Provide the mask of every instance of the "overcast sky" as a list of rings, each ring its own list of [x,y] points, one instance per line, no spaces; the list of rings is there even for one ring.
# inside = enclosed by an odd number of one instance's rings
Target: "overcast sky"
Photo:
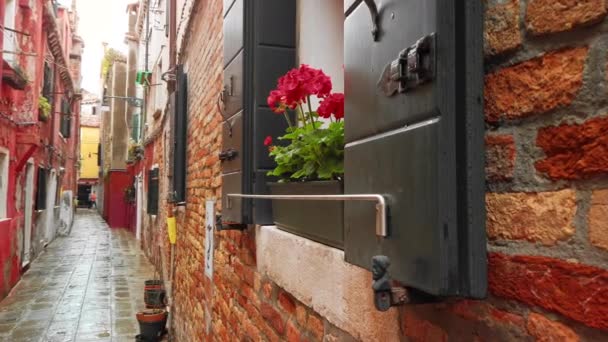
[[[94,93],[99,94],[100,88],[99,76],[103,54],[103,49],[102,42],[106,42],[110,45],[108,46],[126,52],[126,46],[124,43],[125,34],[128,28],[128,19],[126,11],[127,4],[137,2],[134,0],[77,0],[77,9],[80,20],[78,30],[79,35],[83,38],[85,46],[82,64],[82,73],[83,77],[82,88]],[[71,6],[72,0],[58,0],[61,4],[67,7]]]

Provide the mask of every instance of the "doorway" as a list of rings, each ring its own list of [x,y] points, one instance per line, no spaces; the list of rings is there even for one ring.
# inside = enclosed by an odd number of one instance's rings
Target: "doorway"
[[[50,171],[48,187],[46,202],[46,232],[45,237],[46,243],[50,243],[54,239],[56,231],[55,222],[55,209],[56,203],[57,181],[57,175],[54,169]]]
[[[79,184],[78,187],[78,207],[81,208],[88,208],[91,206],[90,199],[90,194],[92,190],[92,185],[86,184]]]
[[[31,257],[31,240],[32,224],[34,201],[34,165],[31,159],[27,163],[26,169],[25,190],[24,230],[23,234],[22,251],[22,268],[29,264]]]

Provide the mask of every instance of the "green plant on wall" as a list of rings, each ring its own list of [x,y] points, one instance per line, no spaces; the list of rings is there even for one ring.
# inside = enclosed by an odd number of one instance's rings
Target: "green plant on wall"
[[[102,61],[101,72],[101,79],[105,79],[111,67],[115,60],[124,58],[120,51],[110,48],[105,53]]]
[[[42,121],[47,121],[50,115],[51,109],[51,105],[45,97],[41,96],[39,98],[39,119]]]

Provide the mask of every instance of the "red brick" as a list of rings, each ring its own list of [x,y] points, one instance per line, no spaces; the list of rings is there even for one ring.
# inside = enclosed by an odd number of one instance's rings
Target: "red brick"
[[[308,318],[306,326],[307,330],[316,338],[320,340],[323,338],[324,334],[324,324],[321,318],[315,315],[310,314]]]
[[[300,336],[301,334],[297,327],[291,321],[287,323],[286,336],[286,338],[288,342],[300,342]]]
[[[292,296],[288,293],[282,290],[281,290],[278,297],[278,302],[280,307],[289,314],[292,315],[296,312],[296,308],[295,302]]]
[[[537,342],[550,342],[555,341],[572,342],[576,342],[580,340],[579,336],[571,329],[563,324],[549,319],[542,315],[535,313],[531,313],[528,318],[527,328],[530,335],[534,337]]]
[[[608,250],[608,189],[603,190],[598,190],[593,192],[591,202],[591,207],[589,211],[587,223],[588,223],[588,230],[589,242],[596,247]]]
[[[273,288],[273,284],[269,281],[265,281],[262,286],[262,290],[263,294],[266,299],[270,299],[272,298]]]
[[[512,180],[515,166],[516,151],[514,139],[512,135],[487,135],[485,139],[486,149],[486,163],[485,167],[486,175],[486,179],[493,182],[502,181],[507,181]]]
[[[575,234],[574,219],[577,211],[575,190],[563,190],[555,192],[533,193],[486,193],[487,231],[490,240],[524,240],[541,243],[545,245],[554,245],[559,241],[567,240]]]
[[[493,56],[516,50],[522,43],[521,33],[519,25],[520,20],[519,7],[519,0],[510,0],[505,3],[497,3],[487,4],[485,15],[484,44],[484,52],[486,56]]]
[[[519,119],[533,115],[546,113],[557,108],[571,104],[582,85],[583,71],[588,50],[587,46],[552,52],[540,57],[502,69],[487,75],[485,79],[485,111],[486,121],[493,123],[503,120]]]
[[[567,317],[594,328],[608,329],[608,271],[600,268],[568,262],[553,258],[534,256],[511,256],[492,252],[489,256],[489,272],[488,279],[490,291],[493,295],[520,301],[529,305],[533,305],[557,312]]]
[[[608,117],[602,117],[589,120],[582,124],[567,124],[542,128],[538,132],[536,144],[545,152],[546,157],[535,164],[537,170],[552,179],[562,179],[573,180],[584,179],[608,173],[608,137],[606,133],[608,129]]]
[[[411,310],[404,310],[402,318],[403,330],[406,336],[413,342],[445,342],[449,339],[447,333],[441,328],[425,320],[421,319]]]
[[[308,316],[307,308],[300,304],[296,304],[296,319],[299,325],[302,326],[306,326],[306,324]]]
[[[250,338],[254,341],[260,341],[262,340],[259,329],[253,324],[249,321],[247,320],[243,322],[242,323],[244,330],[245,335]]]
[[[536,35],[549,34],[571,30],[573,28],[593,24],[603,20],[607,13],[605,0],[531,0],[527,5],[526,26],[528,31]]]
[[[261,308],[261,314],[264,319],[281,335],[285,332],[285,322],[282,317],[280,313],[273,307],[267,303],[262,303]]]

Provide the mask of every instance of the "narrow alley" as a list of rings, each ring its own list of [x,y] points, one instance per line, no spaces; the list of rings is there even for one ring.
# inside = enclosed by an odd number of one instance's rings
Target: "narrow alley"
[[[142,292],[144,281],[153,275],[153,269],[141,251],[133,235],[124,230],[110,230],[96,211],[82,210],[77,214],[71,234],[66,237],[59,237],[46,248],[45,252],[32,263],[30,268],[11,292],[0,304],[0,341],[132,341],[138,330],[135,313],[144,307]]]

